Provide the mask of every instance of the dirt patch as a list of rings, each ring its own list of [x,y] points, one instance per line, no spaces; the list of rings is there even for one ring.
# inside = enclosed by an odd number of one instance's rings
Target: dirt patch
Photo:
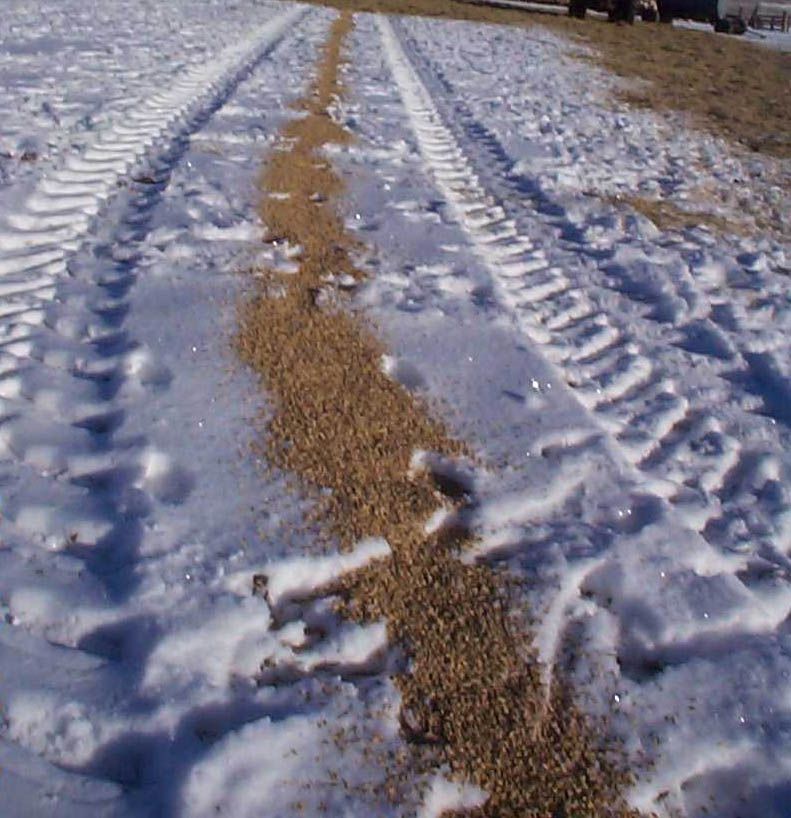
[[[650,219],[660,230],[676,230],[681,231],[702,226],[719,235],[732,238],[759,235],[769,235],[785,241],[791,239],[791,225],[780,208],[776,200],[768,201],[766,196],[760,194],[773,193],[771,186],[755,187],[751,195],[740,196],[731,189],[720,185],[702,185],[691,190],[688,198],[678,203],[668,199],[660,199],[634,194],[619,194],[611,196],[601,196],[593,190],[585,195],[599,196],[601,200],[620,209],[630,209],[638,212]]]
[[[312,0],[319,4],[350,10],[433,17],[520,26],[544,26],[569,36],[594,49],[593,61],[622,77],[639,81],[639,87],[621,92],[620,98],[637,107],[684,112],[691,116],[697,127],[726,138],[749,150],[781,158],[791,158],[791,54],[778,53],[754,44],[711,32],[680,29],[661,24],[613,25],[594,18],[582,21],[562,16],[475,5],[457,0]]]
[[[701,226],[705,226],[715,232],[723,234],[729,233],[746,234],[750,232],[750,225],[733,221],[708,211],[696,210],[684,210],[669,201],[629,195],[620,195],[611,197],[605,200],[617,207],[628,207],[640,213],[648,218],[661,230],[681,230]]]
[[[262,174],[263,214],[271,239],[301,247],[297,275],[263,271],[261,290],[243,310],[237,348],[259,373],[275,407],[267,429],[268,457],[279,467],[295,473],[319,497],[331,535],[345,547],[368,535],[387,538],[393,557],[347,578],[335,590],[344,598],[343,613],[357,620],[386,617],[391,640],[400,644],[410,657],[410,671],[395,679],[403,697],[402,728],[412,748],[416,772],[444,765],[491,793],[486,806],[471,813],[480,816],[632,816],[621,796],[631,779],[617,747],[575,705],[566,684],[558,677],[548,693],[528,634],[514,624],[506,581],[489,567],[464,565],[456,555],[469,541],[463,526],[450,524],[428,536],[424,524],[439,506],[458,510],[468,499],[457,482],[410,469],[415,450],[435,451],[453,459],[465,450],[427,410],[382,371],[383,347],[370,329],[343,307],[339,284],[362,277],[349,258],[354,246],[331,202],[343,186],[319,148],[349,138],[326,113],[333,97],[341,91],[337,79],[341,45],[353,22],[348,11],[335,21],[314,89],[300,105],[303,115],[284,129],[282,144],[273,153]]]

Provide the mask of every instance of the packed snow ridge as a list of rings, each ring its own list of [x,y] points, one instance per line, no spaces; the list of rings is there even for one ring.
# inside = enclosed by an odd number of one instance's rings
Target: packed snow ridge
[[[390,553],[384,540],[362,541],[350,555],[321,555],[302,522],[311,505],[257,459],[254,422],[267,400],[229,352],[236,302],[250,280],[237,273],[263,264],[291,270],[288,251],[261,242],[255,172],[307,84],[334,12],[281,2],[51,3],[7,0],[0,22],[0,415],[0,816],[106,816],[399,815],[418,808],[427,817],[485,796],[438,777],[422,795],[382,799],[388,764],[404,750],[398,734],[398,696],[388,676],[401,661],[379,622],[359,627],[338,620],[325,587],[340,574]],[[616,81],[577,60],[577,47],[545,31],[357,15],[338,118],[358,139],[330,153],[348,180],[349,225],[371,251],[360,259],[372,275],[353,298],[377,320],[391,349],[384,369],[404,387],[442,402],[456,431],[477,445],[487,466],[464,475],[475,494],[476,559],[503,562],[525,582],[525,600],[538,614],[538,646],[546,662],[564,661],[564,645],[583,648],[576,672],[591,711],[608,713],[634,758],[654,760],[630,796],[634,805],[660,814],[788,816],[791,761],[791,576],[790,247],[769,235],[721,236],[704,226],[665,232],[613,200],[620,194],[659,196],[694,211],[710,200],[728,218],[752,195],[788,214],[787,194],[771,185],[789,166],[736,151],[677,122],[615,106],[606,96]]]

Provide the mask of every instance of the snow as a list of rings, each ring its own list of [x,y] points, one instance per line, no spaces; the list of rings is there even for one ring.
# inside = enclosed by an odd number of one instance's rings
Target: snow
[[[439,818],[442,814],[452,810],[470,809],[482,805],[486,799],[485,793],[477,788],[469,785],[460,784],[437,774],[431,783],[419,818]]]
[[[334,12],[279,2],[6,2],[0,21],[0,683],[0,816],[97,816],[425,815],[481,803],[486,795],[442,774],[387,799],[384,784],[403,748],[391,675],[405,663],[382,621],[357,626],[333,613],[332,580],[390,554],[386,541],[370,538],[345,555],[320,550],[304,520],[312,505],[261,461],[253,420],[267,410],[266,397],[231,352],[235,304],[251,282],[240,273],[262,262],[293,273],[299,248],[262,245],[256,171],[308,81]],[[738,154],[718,139],[690,130],[681,116],[636,112],[606,100],[619,81],[579,61],[582,50],[550,32],[357,14],[338,117],[358,139],[327,151],[348,180],[348,226],[361,240],[360,262],[372,275],[352,297],[378,324],[390,348],[381,369],[405,388],[440,405],[450,425],[478,451],[475,462],[453,463],[430,452],[416,452],[411,466],[450,476],[474,499],[467,513],[478,542],[463,559],[504,563],[522,584],[537,626],[536,647],[549,664],[574,640],[583,648],[576,672],[589,710],[607,713],[635,759],[653,759],[629,797],[640,808],[661,814],[786,816],[789,801],[791,676],[789,351],[791,246],[777,235],[716,234],[704,225],[667,232],[617,202],[619,196],[660,196],[686,211],[704,210],[751,228],[753,212],[789,222],[788,163]],[[451,511],[439,508],[427,531]]]
[[[384,622],[356,628],[336,621],[326,597],[278,605],[252,593],[254,575],[268,569],[281,597],[315,591],[338,575],[389,551],[382,541],[363,544],[353,554],[294,562],[293,553],[314,548],[307,535],[298,533],[308,504],[288,489],[284,476],[265,471],[253,449],[253,420],[264,407],[254,379],[235,363],[230,347],[236,301],[246,285],[241,272],[263,257],[254,172],[305,85],[333,15],[280,4],[185,3],[174,7],[120,2],[89,15],[80,4],[61,4],[50,16],[41,5],[15,4],[4,11],[1,53],[26,54],[2,59],[3,137],[12,157],[4,162],[2,201],[2,542],[0,549],[0,704],[2,708],[0,814],[10,816],[125,816],[277,813],[300,801],[314,815],[323,801],[349,815],[389,812],[375,793],[354,803],[334,779],[371,791],[384,775],[362,751],[375,733],[385,754],[396,745],[398,697],[386,674],[396,657],[386,644]],[[59,126],[48,123],[13,80],[21,70],[62,120]],[[39,159],[20,163],[16,146],[23,136],[37,139]],[[361,732],[330,756],[316,751],[361,723]],[[111,69],[93,55],[96,49],[111,56]]]
[[[359,20],[349,86],[361,89],[338,113],[358,133],[358,145],[333,156],[347,168],[358,235],[380,252],[360,257],[373,276],[356,297],[385,333],[393,360],[408,362],[408,387],[440,402],[461,435],[476,441],[486,465],[473,474],[475,557],[504,562],[525,582],[525,599],[538,614],[537,648],[549,663],[572,638],[585,655],[576,671],[592,710],[609,714],[634,757],[654,759],[631,794],[633,804],[661,814],[786,814],[787,770],[787,618],[791,605],[787,581],[788,429],[785,415],[788,246],[778,239],[715,235],[704,226],[663,232],[641,216],[606,203],[624,194],[661,195],[681,209],[706,209],[731,218],[768,194],[759,180],[788,173],[787,164],[738,156],[717,139],[690,131],[681,119],[616,108],[603,96],[617,81],[589,67],[575,72],[574,50],[555,36],[424,20]],[[742,205],[734,199],[734,178],[752,180],[738,191]]]
[[[718,34],[718,36],[736,37],[747,42],[754,43],[770,49],[785,52],[791,51],[791,32],[783,32],[776,30],[763,29],[761,30],[749,29],[742,35],[730,35]],[[678,27],[701,31],[712,32],[711,24],[681,19],[673,21],[673,25]],[[737,6],[733,13],[738,13],[739,10]]]
[[[277,606],[290,597],[309,592],[322,585],[327,584],[342,574],[362,567],[375,559],[390,556],[390,548],[387,542],[380,538],[361,541],[352,552],[322,557],[306,557],[283,560],[273,565],[271,569],[263,568],[263,574],[268,577],[267,590],[267,597],[272,605]]]

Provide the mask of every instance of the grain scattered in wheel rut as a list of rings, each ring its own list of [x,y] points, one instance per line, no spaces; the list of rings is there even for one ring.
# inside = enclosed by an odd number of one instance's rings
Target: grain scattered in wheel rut
[[[273,465],[294,473],[319,497],[329,532],[346,548],[367,535],[386,538],[394,556],[346,578],[339,587],[345,615],[356,620],[386,617],[391,641],[401,644],[411,660],[409,672],[395,679],[403,697],[402,728],[411,748],[416,772],[444,764],[491,795],[486,805],[466,814],[481,816],[534,816],[544,818],[636,815],[625,806],[622,794],[631,778],[616,747],[605,738],[606,731],[583,716],[560,678],[548,698],[529,634],[518,632],[509,616],[509,597],[504,581],[487,565],[463,565],[456,555],[467,543],[468,533],[452,525],[427,537],[423,525],[440,504],[463,503],[463,498],[450,498],[440,479],[409,473],[413,452],[427,449],[453,458],[466,451],[420,403],[381,371],[384,348],[371,329],[349,311],[333,283],[344,277],[363,278],[350,259],[355,247],[331,201],[344,187],[320,148],[351,138],[329,117],[328,106],[342,91],[338,77],[342,45],[353,24],[350,13],[342,13],[333,24],[311,92],[299,103],[302,115],[284,128],[280,147],[272,152],[262,172],[262,216],[272,240],[300,247],[298,274],[262,271],[260,290],[242,310],[238,347],[242,357],[257,369],[275,407],[266,429],[268,456]]]

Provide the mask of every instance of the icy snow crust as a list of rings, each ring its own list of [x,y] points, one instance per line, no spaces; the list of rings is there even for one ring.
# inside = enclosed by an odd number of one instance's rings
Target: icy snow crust
[[[379,253],[360,257],[373,276],[356,297],[384,330],[392,350],[385,368],[406,387],[439,399],[461,434],[477,440],[491,465],[474,476],[473,524],[481,537],[474,557],[504,562],[526,581],[526,600],[538,617],[538,645],[544,659],[570,666],[590,709],[609,713],[635,759],[654,759],[630,795],[635,806],[664,815],[788,816],[791,761],[789,431],[791,299],[788,294],[789,247],[772,238],[720,238],[704,227],[663,233],[645,218],[602,199],[620,194],[662,195],[682,208],[704,189],[714,194],[700,203],[729,209],[728,189],[746,198],[766,180],[788,172],[788,165],[734,154],[716,140],[604,100],[615,81],[574,58],[573,48],[551,33],[413,19],[366,18],[358,22],[348,84],[355,92],[337,113],[360,138],[341,160],[352,180],[350,228]]]
[[[748,29],[744,35],[723,35],[727,36],[741,36],[747,41],[778,51],[791,52],[791,32],[782,32],[778,30],[760,30]],[[709,32],[713,29],[711,24],[702,23],[689,20],[674,20],[673,25],[678,27]]]
[[[262,244],[255,183],[260,162],[306,83],[334,13],[279,2],[41,3],[6,0],[0,26],[0,815],[41,817],[355,815],[424,814],[481,802],[483,794],[437,775],[420,805],[413,790],[396,807],[380,799],[380,784],[403,750],[397,735],[398,698],[387,677],[404,660],[386,645],[384,622],[357,627],[337,621],[321,584],[390,551],[383,540],[360,542],[352,554],[319,556],[302,523],[308,506],[256,460],[251,422],[264,407],[255,382],[234,364],[227,346],[244,271],[259,263],[294,272],[289,249]],[[603,103],[611,79],[574,61],[570,44],[546,33],[358,15],[341,118],[359,139],[332,156],[349,175],[349,224],[372,251],[361,260],[374,274],[355,299],[375,316],[392,346],[383,368],[404,387],[442,400],[455,429],[478,443],[490,466],[457,473],[475,497],[476,558],[504,561],[526,580],[526,597],[538,619],[538,648],[549,663],[583,648],[572,668],[592,710],[609,712],[634,756],[657,759],[631,795],[636,805],[668,815],[788,815],[790,756],[789,434],[791,390],[789,248],[774,239],[720,239],[705,229],[663,234],[645,219],[601,201],[620,193],[662,194],[680,206],[709,190],[726,216],[761,182],[760,206],[791,212],[771,182],[789,166],[731,155],[720,142]]]
[[[333,14],[282,3],[106,3],[87,6],[81,2],[3,4],[0,50],[1,125],[9,154],[0,212],[0,511],[0,815],[63,818],[306,814],[387,815],[392,811],[371,790],[384,776],[375,756],[397,750],[397,695],[389,684],[384,622],[359,628],[339,623],[317,587],[348,569],[388,554],[387,543],[371,540],[352,554],[294,564],[294,556],[316,551],[301,527],[306,506],[277,474],[263,473],[250,444],[262,400],[253,379],[235,364],[228,345],[245,278],[237,273],[260,263],[283,265],[279,248],[264,246],[256,215],[258,167],[310,75]],[[272,575],[273,595],[252,593],[255,575]],[[37,158],[19,156],[20,143],[34,145]]]

